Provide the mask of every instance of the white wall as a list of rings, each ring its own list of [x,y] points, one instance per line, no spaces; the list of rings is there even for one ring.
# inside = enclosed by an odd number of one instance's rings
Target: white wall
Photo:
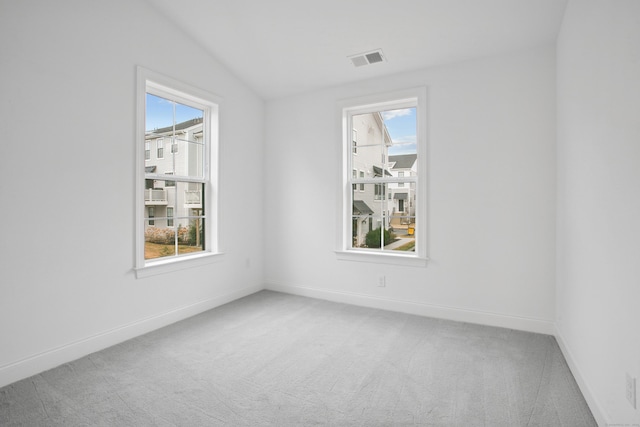
[[[261,187],[264,108],[263,101],[144,1],[121,0],[96,2],[63,0],[59,1],[1,1],[0,6],[0,126],[2,133],[0,176],[2,239],[0,250],[0,386],[126,338],[262,288],[262,225],[259,217],[263,201]],[[220,180],[221,240],[225,255],[222,262],[165,275],[136,280],[133,273],[134,257],[135,84],[137,64],[224,97],[221,112]],[[235,185],[243,191],[229,190]]]
[[[555,47],[546,45],[533,50],[375,79],[266,103],[266,194],[265,277],[268,288],[343,301],[436,316],[542,332],[553,333],[555,278]],[[429,195],[429,222],[428,239],[430,262],[426,268],[404,267],[337,260],[335,252],[338,215],[341,141],[337,100],[412,87],[428,85]],[[377,288],[378,275],[387,275],[387,287]]]
[[[620,0],[612,1],[583,0],[569,2],[558,42],[558,240],[557,319],[558,337],[584,393],[601,425],[608,423],[622,425],[640,424],[640,412],[631,407],[625,397],[625,373],[640,378],[640,67],[640,3],[636,0]]]

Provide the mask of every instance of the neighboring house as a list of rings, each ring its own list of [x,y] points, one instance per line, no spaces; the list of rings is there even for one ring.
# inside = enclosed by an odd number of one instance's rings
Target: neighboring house
[[[391,138],[380,114],[376,112],[353,116],[352,131],[353,142],[352,153],[352,173],[354,178],[372,178],[384,174],[390,177],[387,152],[392,143]],[[385,184],[353,184],[353,220],[352,224],[353,246],[360,246],[364,244],[366,234],[370,231],[380,227],[385,223],[385,227],[388,227],[389,210],[385,202],[387,193]]]
[[[392,226],[395,228],[407,228],[407,226],[415,222],[415,183],[391,183],[389,186],[389,205],[391,206],[392,220]],[[417,154],[389,155],[390,172],[395,177],[409,177],[417,175]]]
[[[162,228],[189,227],[189,220],[182,217],[202,214],[202,184],[196,183],[177,182],[170,179],[170,175],[187,176],[197,176],[202,175],[203,138],[202,131],[202,118],[195,118],[172,126],[149,131],[145,134],[145,170],[146,174],[167,175],[167,179],[145,179],[145,216],[148,220],[145,228],[152,227]]]

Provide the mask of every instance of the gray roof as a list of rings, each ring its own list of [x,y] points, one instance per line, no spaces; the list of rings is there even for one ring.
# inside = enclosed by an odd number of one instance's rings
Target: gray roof
[[[196,118],[188,120],[184,122],[178,123],[174,126],[176,131],[188,128],[196,125],[202,123],[203,119],[201,116],[200,118]],[[160,134],[168,132],[173,131],[174,127],[172,126],[169,126],[161,128],[152,130],[147,132],[149,133],[156,134]]]
[[[394,195],[394,199],[402,200],[406,200],[408,198],[408,194],[406,193],[395,193]]]
[[[417,160],[417,154],[407,154],[403,155],[399,155],[389,156],[389,162],[396,162],[392,169],[410,169]]]
[[[353,213],[357,215],[362,215],[373,214],[374,212],[364,201],[360,200],[354,200],[353,203]]]

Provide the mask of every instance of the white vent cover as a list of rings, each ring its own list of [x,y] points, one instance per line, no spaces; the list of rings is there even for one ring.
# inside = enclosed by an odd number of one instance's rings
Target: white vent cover
[[[352,62],[355,67],[358,67],[378,63],[385,62],[385,58],[381,48],[373,51],[352,55],[348,57]]]

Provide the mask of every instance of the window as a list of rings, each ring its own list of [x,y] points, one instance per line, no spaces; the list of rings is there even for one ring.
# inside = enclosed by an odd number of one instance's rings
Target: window
[[[159,139],[156,141],[157,151],[157,157],[158,159],[162,159],[164,157],[163,153],[163,149],[164,145],[163,139]]]
[[[155,225],[155,220],[154,222],[155,214],[155,208],[150,206],[150,207],[147,208],[148,212],[148,221],[149,225]]]
[[[173,218],[174,214],[173,207],[167,207],[167,225],[168,227],[172,227],[174,226],[174,222]]]
[[[339,235],[338,257],[342,259],[415,265],[426,265],[426,135],[426,87],[389,94],[372,96],[343,102],[341,106],[343,128],[343,166],[342,225]],[[355,134],[360,136],[356,150]],[[353,170],[360,171],[356,179]],[[406,202],[415,199],[415,204]]]
[[[176,185],[176,181],[170,180],[165,180],[164,183],[165,187],[175,187]],[[170,172],[165,172],[165,175],[174,175],[174,172],[172,171],[168,171]],[[176,153],[172,153],[170,154],[174,154]]]
[[[352,131],[352,150],[353,154],[357,154],[357,132],[354,128]]]
[[[385,197],[386,189],[386,185],[384,184],[375,184],[375,200],[383,200]]]
[[[161,273],[190,265],[198,265],[213,259],[212,255],[217,255],[217,224],[216,199],[217,191],[214,171],[217,166],[218,110],[219,102],[216,97],[205,92],[152,72],[138,68],[138,125],[137,200],[136,273],[138,277]],[[149,153],[151,142],[155,142],[157,156],[151,160]],[[170,147],[169,153],[164,151],[165,140]],[[166,175],[171,175],[172,180],[165,180]]]

